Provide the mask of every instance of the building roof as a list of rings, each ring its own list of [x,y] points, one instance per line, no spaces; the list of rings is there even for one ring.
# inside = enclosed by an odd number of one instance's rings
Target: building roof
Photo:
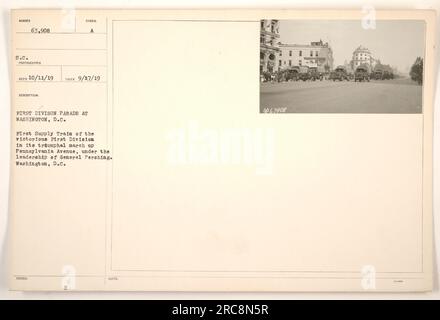
[[[288,44],[280,43],[280,47],[284,47],[301,48],[330,48],[328,44],[329,43],[323,43],[322,45],[312,44]]]
[[[360,52],[365,53],[369,53],[369,54],[371,53],[369,49],[361,45],[355,49],[353,53],[356,54],[354,53]]]

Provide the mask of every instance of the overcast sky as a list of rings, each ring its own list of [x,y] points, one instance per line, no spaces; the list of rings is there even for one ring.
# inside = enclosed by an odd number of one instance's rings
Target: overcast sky
[[[281,42],[291,44],[310,44],[311,41],[317,41],[322,40],[329,43],[333,50],[334,66],[343,64],[345,60],[350,61],[354,50],[360,45],[367,47],[372,53],[374,58],[379,58],[382,63],[397,67],[399,71],[407,73],[418,55],[423,57],[424,53],[424,21],[393,21],[389,20],[376,22],[376,29],[363,29],[360,21],[317,21],[281,20],[279,29]]]

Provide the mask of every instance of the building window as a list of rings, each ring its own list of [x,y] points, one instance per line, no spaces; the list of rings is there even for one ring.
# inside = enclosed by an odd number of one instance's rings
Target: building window
[[[302,60],[299,60],[299,66],[303,65],[302,64]]]
[[[302,50],[299,51],[299,55],[301,58],[302,54]]]
[[[318,57],[318,51],[315,52],[315,57]]]
[[[292,61],[290,59],[289,61],[289,66],[293,65],[292,64]]]
[[[310,51],[310,57],[313,57],[313,51]]]
[[[279,56],[282,56],[282,51],[280,51]]]
[[[292,51],[290,49],[289,54],[289,56],[292,56]]]
[[[282,64],[282,60],[279,60],[279,66],[283,65]]]

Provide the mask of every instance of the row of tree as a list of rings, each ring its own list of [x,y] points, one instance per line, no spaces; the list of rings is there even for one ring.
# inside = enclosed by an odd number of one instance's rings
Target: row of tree
[[[417,57],[414,63],[411,68],[410,72],[410,76],[413,81],[417,81],[417,83],[421,85],[423,82],[423,60],[421,57]]]
[[[394,71],[392,67],[388,64],[382,64],[380,60],[378,60],[375,66],[373,71],[379,71],[377,70],[383,71],[387,71],[391,73],[394,73]]]

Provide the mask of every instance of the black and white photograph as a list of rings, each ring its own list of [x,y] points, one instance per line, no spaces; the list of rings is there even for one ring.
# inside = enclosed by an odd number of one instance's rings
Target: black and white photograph
[[[260,35],[260,113],[372,113],[413,114],[422,113],[423,71],[425,44],[425,21],[413,20],[379,20],[369,25],[360,20],[261,20]]]

